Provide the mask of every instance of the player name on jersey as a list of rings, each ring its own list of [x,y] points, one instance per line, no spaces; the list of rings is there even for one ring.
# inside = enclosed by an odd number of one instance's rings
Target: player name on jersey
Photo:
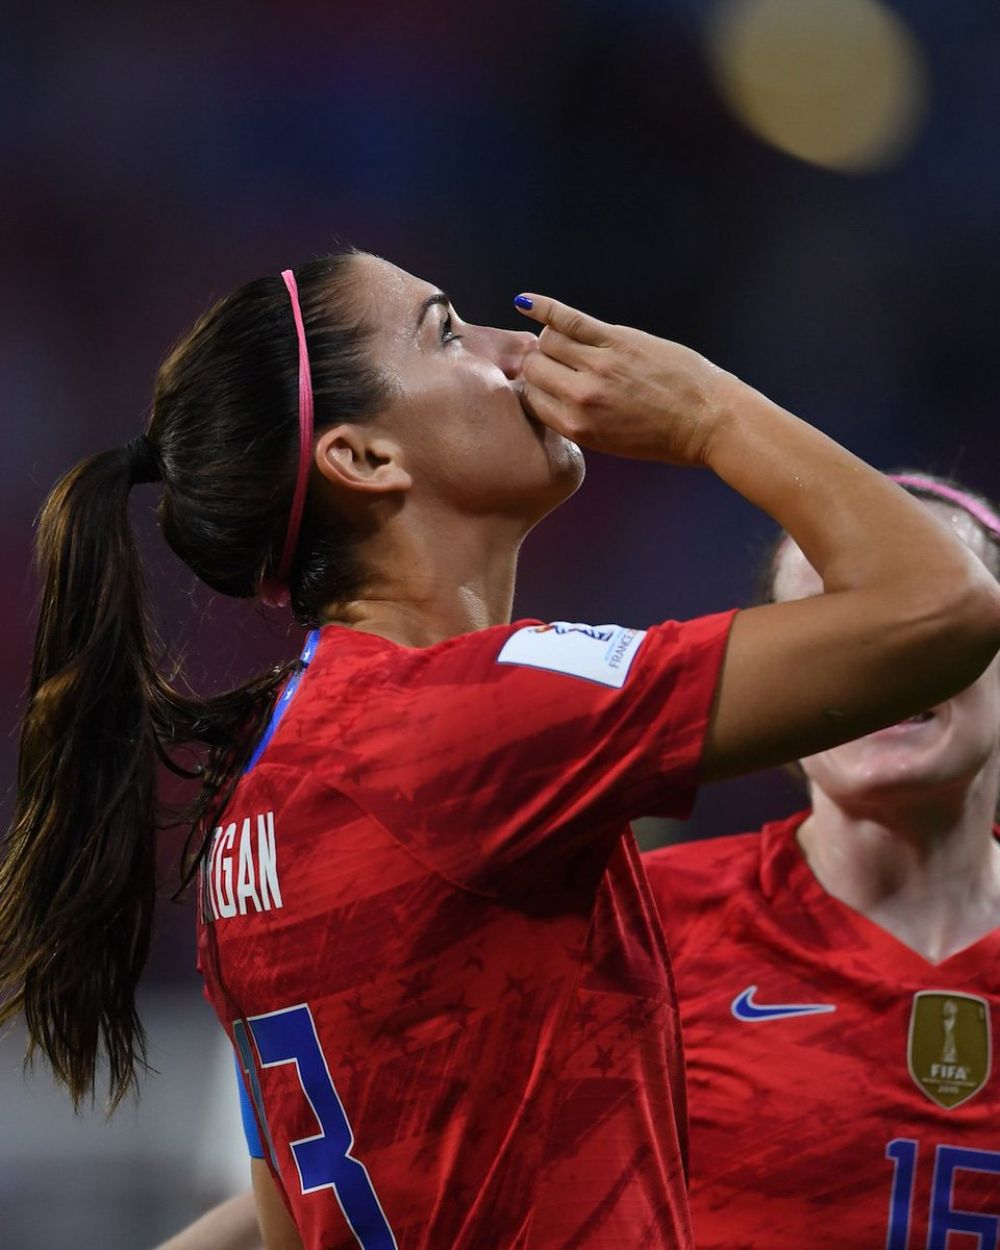
[[[281,908],[282,900],[278,876],[273,812],[269,811],[215,828],[207,865],[206,890],[211,915],[216,919],[226,919],[246,914],[251,910],[258,912]]]

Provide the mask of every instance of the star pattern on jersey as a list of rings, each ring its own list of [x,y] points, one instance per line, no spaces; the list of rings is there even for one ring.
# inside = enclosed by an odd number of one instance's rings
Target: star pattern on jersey
[[[353,1076],[363,1064],[362,1058],[350,1050],[345,1049],[339,1052],[338,1058],[340,1065],[348,1070]]]
[[[350,997],[343,1000],[350,1013],[356,1019],[360,1019],[373,1013],[373,1009],[364,1004],[361,991],[358,990]]]
[[[660,1013],[660,1004],[651,1001],[635,1000],[629,1006],[621,1018],[622,1029],[628,1034],[633,1035],[643,1032],[652,1026]]]
[[[513,994],[523,1000],[527,994],[528,978],[519,978],[508,972],[506,975],[506,985],[504,990],[504,994]]]
[[[595,1045],[596,1056],[592,1064],[600,1073],[602,1077],[607,1076],[608,1072],[615,1066],[612,1056],[612,1048],[609,1046],[605,1048],[599,1045]]]
[[[398,983],[402,991],[401,996],[402,1000],[416,1001],[426,996],[433,986],[434,982],[433,971],[428,968],[421,968],[412,976],[398,978]]]

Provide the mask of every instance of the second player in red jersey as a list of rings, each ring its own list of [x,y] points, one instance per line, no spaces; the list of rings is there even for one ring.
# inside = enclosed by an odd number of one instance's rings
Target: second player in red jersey
[[[1000,1220],[1000,1078],[994,1044],[1000,1033],[1000,929],[938,963],[931,963],[818,885],[795,838],[806,812],[753,833],[686,845],[643,857],[665,922],[682,1013],[691,1130],[692,1212],[698,1250],[912,1250],[997,1249]]]
[[[679,846],[644,857],[672,953],[683,1022],[692,1134],[692,1204],[696,1241],[701,1250],[997,1250],[1000,1245],[1000,1069],[995,1052],[1000,1020],[1000,846],[992,824],[1000,783],[1000,675],[995,666],[961,695],[901,724],[805,761],[814,809],[766,826],[762,832]],[[1000,520],[985,502],[949,483],[911,474],[903,482],[962,537],[996,575],[1000,570]],[[817,583],[798,551],[786,544],[776,566],[778,594],[812,593]]]

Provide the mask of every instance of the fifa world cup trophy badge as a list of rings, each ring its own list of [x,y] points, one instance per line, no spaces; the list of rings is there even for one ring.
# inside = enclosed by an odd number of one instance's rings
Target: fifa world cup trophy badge
[[[991,1074],[992,1050],[989,1002],[977,996],[953,992],[920,991],[914,995],[910,1018],[908,1044],[908,1068],[914,1083],[934,1103],[947,1110],[965,1103],[982,1089]]]

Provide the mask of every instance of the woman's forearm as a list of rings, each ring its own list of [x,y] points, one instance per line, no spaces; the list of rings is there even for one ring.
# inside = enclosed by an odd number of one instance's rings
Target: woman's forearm
[[[247,1191],[222,1203],[161,1245],[155,1250],[261,1250],[263,1244],[257,1218],[253,1192]]]

